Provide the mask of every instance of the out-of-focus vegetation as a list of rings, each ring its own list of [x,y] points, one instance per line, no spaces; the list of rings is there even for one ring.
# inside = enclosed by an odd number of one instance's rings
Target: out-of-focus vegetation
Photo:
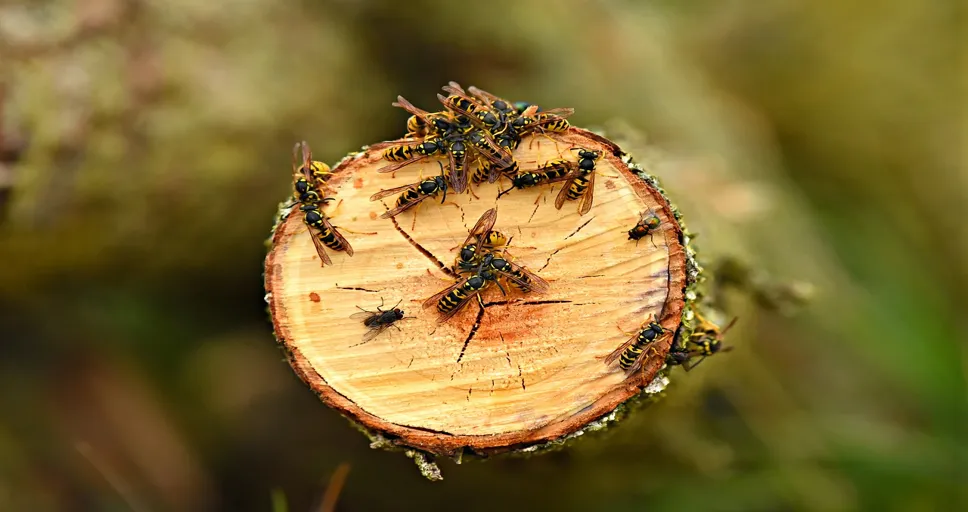
[[[270,510],[274,501],[299,512],[318,505],[328,480],[342,462],[352,466],[337,509],[610,510],[965,510],[968,506],[968,402],[965,310],[968,305],[968,178],[963,167],[965,102],[964,9],[957,2],[661,1],[454,2],[326,1],[53,0],[46,2],[0,2],[0,389],[0,510]],[[576,125],[608,125],[631,152],[649,163],[682,208],[708,262],[717,254],[744,257],[777,277],[809,280],[818,289],[814,303],[793,319],[758,310],[740,294],[729,298],[740,321],[728,340],[738,348],[679,378],[665,400],[598,437],[545,457],[443,465],[445,482],[430,484],[399,454],[370,450],[365,439],[296,380],[274,343],[262,303],[261,264],[272,216],[288,190],[290,145],[304,137],[327,162],[370,142],[402,135],[405,114],[389,105],[398,93],[429,109],[438,88],[450,79],[549,107],[574,106]]]

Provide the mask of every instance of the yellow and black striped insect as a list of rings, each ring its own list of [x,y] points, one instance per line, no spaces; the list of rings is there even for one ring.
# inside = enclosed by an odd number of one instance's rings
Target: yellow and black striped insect
[[[470,341],[479,328],[484,315],[485,307],[481,294],[488,286],[495,282],[495,276],[491,273],[482,271],[457,280],[456,282],[426,300],[423,304],[424,309],[435,305],[439,313],[437,323],[445,322],[460,312],[471,299],[476,299],[479,307],[475,321],[463,345],[457,358],[457,362],[460,362]]]
[[[489,130],[493,129],[501,122],[500,113],[492,111],[486,105],[471,97],[464,91],[458,83],[451,81],[448,85],[443,87],[443,90],[449,94],[446,97],[440,94],[437,95],[441,103],[448,109],[452,111],[465,116],[480,127]]]
[[[324,247],[337,251],[344,251],[349,257],[355,253],[349,243],[330,222],[327,216],[322,211],[322,207],[333,198],[323,197],[313,175],[313,168],[309,146],[304,142],[300,142],[294,148],[293,174],[294,178],[294,195],[299,205],[299,209],[304,215],[304,221],[308,227],[314,246],[323,266],[332,264],[332,261]],[[302,158],[295,157],[300,154]]]
[[[294,146],[293,153],[293,168],[299,168],[297,173],[302,175],[316,188],[323,188],[332,174],[330,167],[326,163],[319,161],[312,160],[312,152],[307,142],[301,141]]]
[[[382,214],[380,218],[389,218],[418,205],[426,199],[442,194],[442,203],[446,200],[447,188],[448,188],[441,165],[441,175],[414,183],[380,191],[369,197],[372,202],[392,195],[399,194],[394,207]]]
[[[659,228],[661,220],[651,209],[640,214],[640,219],[634,227],[628,231],[629,240],[636,240],[636,242],[648,235],[652,239],[653,232]]]
[[[387,310],[382,309],[384,303],[381,297],[381,304],[377,307],[377,311],[370,311],[357,306],[360,311],[350,316],[350,319],[357,320],[361,320],[368,331],[362,336],[362,344],[371,340],[392,326],[400,330],[394,323],[405,318],[405,313],[397,307],[400,303],[399,301],[395,306]]]
[[[517,162],[512,162],[511,166],[505,166],[488,162],[481,162],[472,174],[471,178],[473,182],[479,184],[486,181],[490,183],[496,182],[501,176],[505,176],[513,180],[521,172]]]
[[[422,140],[411,139],[406,143],[388,148],[383,153],[383,158],[389,161],[410,163],[415,161],[414,156],[421,158],[435,155],[446,151],[443,141],[437,137],[428,137]]]
[[[565,119],[574,113],[574,109],[570,108],[558,108],[545,111],[539,111],[538,105],[530,105],[510,123],[520,137],[535,131],[543,131],[564,132],[570,127],[570,123]]]
[[[439,314],[437,322],[442,323],[447,321],[459,312],[471,299],[476,298],[483,309],[483,301],[480,297],[480,293],[493,283],[493,276],[482,272],[478,272],[464,277],[426,300],[423,304],[424,309],[435,305]]]
[[[545,293],[551,288],[549,283],[526,268],[516,264],[508,260],[506,254],[492,252],[484,256],[480,267],[485,271],[495,272],[495,278],[504,278],[513,287],[524,293]]]
[[[468,236],[461,245],[453,268],[459,273],[478,272],[483,258],[488,252],[506,245],[509,241],[506,235],[493,229],[497,216],[496,209],[492,208],[485,212],[469,232]]]
[[[402,108],[412,115],[407,120],[408,137],[419,138],[434,134],[440,135],[445,133],[452,129],[454,125],[454,117],[448,112],[444,111],[431,113],[418,108],[403,97],[398,95],[396,102],[392,103],[392,106]]]
[[[646,348],[664,337],[672,334],[672,331],[667,331],[651,317],[646,327],[604,358],[605,365],[611,365],[614,361],[619,360],[619,366],[629,374],[633,373],[639,370],[646,359],[645,354]]]
[[[581,148],[575,148],[579,153],[578,164],[572,163],[570,171],[563,180],[562,188],[555,200],[555,208],[560,210],[566,200],[579,200],[578,209],[579,215],[584,215],[590,211],[593,201],[597,161],[602,157],[601,151],[594,151]]]
[[[395,162],[383,167],[377,172],[386,173],[394,172],[406,166],[432,156],[440,156],[447,153],[450,145],[446,138],[451,136],[459,130],[458,124],[454,117],[448,112],[430,113],[416,107],[402,96],[398,96],[398,100],[392,104],[404,109],[412,114],[411,119],[420,119],[422,124],[426,129],[422,131],[422,135],[410,134],[411,138],[403,144],[391,147],[384,151],[383,158]],[[408,130],[411,123],[408,120]]]
[[[686,371],[690,371],[701,363],[707,357],[717,353],[731,351],[732,347],[723,346],[723,338],[736,322],[736,317],[722,330],[696,313],[701,322],[699,327],[690,335],[684,346],[677,342],[670,350],[666,359],[666,364],[670,366],[681,365]],[[696,362],[692,361],[699,358]]]
[[[514,189],[522,189],[534,187],[539,185],[557,183],[569,178],[569,173],[576,167],[576,162],[561,159],[549,161],[543,164],[533,171],[515,174],[511,179],[512,183],[512,187],[499,193],[498,198]]]

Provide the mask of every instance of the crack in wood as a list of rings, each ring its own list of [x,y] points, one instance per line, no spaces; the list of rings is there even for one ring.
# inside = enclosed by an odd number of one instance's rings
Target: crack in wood
[[[573,302],[569,300],[546,300],[524,301],[520,299],[510,299],[512,300],[494,301],[483,304],[486,307],[500,305],[507,305],[511,304],[524,305],[534,305],[557,304],[569,304]],[[588,304],[580,304],[584,306]]]
[[[400,227],[394,216],[389,217],[396,230],[415,248],[423,255],[429,259],[438,266],[438,268],[447,275],[454,278],[458,278],[458,275],[428,250],[421,245]]]
[[[362,291],[370,293],[378,293],[378,291],[377,290],[373,290],[360,287],[342,287],[338,285],[338,282],[335,286],[336,289],[343,290],[349,290]]]
[[[568,236],[564,237],[564,241],[570,238],[576,234],[587,225],[594,220],[594,216],[577,228],[570,234]]]
[[[536,212],[540,205],[536,203],[535,207],[531,215],[528,220],[528,224],[530,224],[531,221],[536,213]]]
[[[538,269],[538,273],[539,272],[543,270],[550,264],[552,257],[558,253],[561,249],[562,248],[558,248],[549,255],[545,263],[542,267]]]
[[[474,324],[466,339],[465,340],[459,355],[457,361],[459,364],[469,343],[477,332],[479,328],[484,315],[485,309],[482,301],[480,301],[480,297],[478,295],[479,306],[479,310]]]

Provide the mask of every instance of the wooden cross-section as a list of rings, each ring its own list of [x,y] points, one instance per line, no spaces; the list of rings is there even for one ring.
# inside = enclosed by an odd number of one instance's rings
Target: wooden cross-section
[[[381,159],[382,150],[394,142],[377,144],[334,167],[327,215],[356,250],[353,257],[329,250],[334,265],[322,267],[298,209],[278,225],[266,263],[266,285],[274,327],[298,374],[330,406],[399,444],[438,454],[454,454],[467,447],[481,453],[495,453],[553,440],[578,430],[639,392],[656,374],[673,340],[668,336],[655,346],[641,372],[630,375],[601,361],[655,316],[664,328],[675,331],[681,320],[686,273],[681,231],[665,198],[629,170],[610,141],[573,127],[568,132],[526,138],[513,154],[524,171],[554,158],[577,159],[577,147],[604,151],[598,164],[593,209],[579,217],[575,201],[567,201],[560,211],[553,206],[559,185],[514,190],[496,199],[509,181],[472,187],[473,193],[426,200],[416,209],[396,216],[400,228],[445,265],[453,265],[460,245],[483,212],[497,208],[496,229],[513,238],[506,252],[550,283],[550,292],[539,296],[510,290],[507,297],[494,285],[482,292],[486,306],[482,322],[459,363],[458,357],[479,309],[475,300],[445,324],[437,324],[437,310],[421,308],[422,301],[454,282],[399,233],[390,220],[379,217],[387,208],[371,194],[441,173],[435,159],[413,164],[391,175],[376,172],[388,162]],[[392,307],[399,302],[407,317],[368,342],[361,343],[367,327],[349,317],[360,310]],[[632,242],[627,232],[649,208],[662,220],[654,236]],[[383,200],[392,209],[395,196]]]

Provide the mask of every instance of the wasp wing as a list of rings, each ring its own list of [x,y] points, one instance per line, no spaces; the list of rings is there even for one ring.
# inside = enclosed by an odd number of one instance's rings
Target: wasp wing
[[[555,208],[560,210],[567,198],[568,193],[571,187],[579,176],[581,176],[581,169],[577,165],[567,174],[560,179],[563,181],[562,187],[555,199]],[[546,183],[551,183],[555,181],[549,181]]]
[[[472,229],[469,232],[468,236],[460,247],[462,248],[470,244],[476,236],[477,240],[475,246],[478,255],[486,236],[493,228],[497,217],[497,212],[495,207],[484,212]]]
[[[429,308],[437,303],[445,296],[455,289],[464,285],[472,276],[467,276],[456,281],[446,288],[425,300],[422,305],[423,308]]]
[[[508,148],[498,145],[486,130],[479,130],[475,132],[475,137],[480,137],[479,142],[474,143],[476,147],[480,143],[484,145],[486,149],[481,149],[479,147],[477,152],[487,160],[503,167],[511,166],[514,161],[513,157]]]
[[[523,266],[507,261],[513,270],[527,277],[523,279],[510,273],[498,271],[502,276],[520,286],[530,289],[530,293],[543,294],[550,290],[550,284],[545,280]]]
[[[445,322],[461,311],[472,298],[479,298],[479,295],[483,288],[482,289],[469,294],[462,299],[449,311],[445,313],[440,313],[437,320],[438,324]]]
[[[430,113],[414,106],[414,105],[403,97],[398,95],[396,102],[392,103],[392,106],[402,108],[411,114],[416,116],[422,120],[429,126],[433,126]]]
[[[563,119],[568,117],[575,113],[575,108],[555,108],[543,111],[540,113],[549,116],[555,116]],[[539,122],[543,122],[550,121],[554,119],[553,117],[550,117],[546,119],[539,119]]]
[[[509,108],[513,108],[513,103],[474,86],[469,86],[468,90],[470,94],[477,98],[491,107],[497,102],[500,101],[506,104]]]
[[[322,221],[324,225],[332,234],[343,248],[343,252],[344,252],[349,256],[353,256],[354,252],[353,248],[343,235],[339,232],[335,226],[333,226],[327,217],[323,216]]]
[[[604,362],[606,365],[610,365],[620,358],[621,355],[631,346],[635,343],[640,333],[636,333],[625,342],[604,358]]]
[[[421,182],[417,182],[396,187],[389,189],[382,190],[370,196],[370,201],[374,201],[382,199],[389,196],[404,192],[409,189],[413,189],[418,188]]]
[[[580,216],[587,214],[590,210],[592,206],[594,197],[595,180],[596,172],[592,171],[588,177],[588,183],[583,193],[579,199],[578,211]]]
[[[456,157],[453,151],[448,151],[450,172],[449,177],[450,186],[455,193],[461,194],[467,189],[468,179],[467,165],[468,159],[467,151],[464,152],[460,158]]]
[[[332,265],[333,263],[330,257],[325,249],[325,245],[320,238],[321,232],[316,228],[307,224],[309,229],[308,231],[321,262],[321,266]]]
[[[406,160],[391,163],[378,169],[377,173],[389,173],[394,172],[402,168],[411,164],[416,163],[424,159],[431,157],[432,155],[421,154],[423,155],[415,155],[410,158]]]
[[[385,219],[388,218],[393,217],[419,204],[423,201],[434,196],[430,195],[421,194],[416,198],[411,201],[398,206],[383,213],[380,217]]]

